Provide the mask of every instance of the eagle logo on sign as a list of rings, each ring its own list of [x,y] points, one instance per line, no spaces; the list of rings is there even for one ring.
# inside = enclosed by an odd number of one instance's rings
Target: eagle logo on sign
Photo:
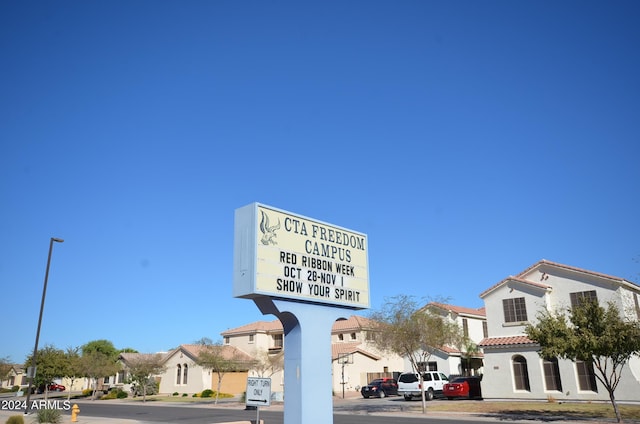
[[[270,245],[268,244],[276,245],[277,243],[275,239],[276,237],[276,231],[280,229],[280,221],[278,218],[278,222],[276,225],[270,226],[269,218],[267,214],[263,211],[261,211],[261,216],[260,229],[262,233],[261,243],[264,245]]]

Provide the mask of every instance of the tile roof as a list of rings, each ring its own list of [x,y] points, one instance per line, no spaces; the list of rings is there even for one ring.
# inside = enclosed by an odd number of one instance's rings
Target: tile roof
[[[480,347],[495,347],[504,346],[504,347],[516,345],[521,345],[538,344],[527,337],[528,336],[520,335],[518,336],[494,337],[490,338],[486,338],[481,341],[478,345]]]
[[[548,290],[552,288],[550,285],[540,283],[513,276],[509,276],[485,291],[480,294],[480,297],[483,298],[488,294],[498,288],[506,284],[511,281],[519,282],[520,283],[545,290]]]
[[[210,346],[195,344],[184,344],[165,355],[165,361],[170,357],[180,351],[186,354],[194,360],[197,360],[198,356]],[[228,345],[217,345],[214,347],[221,349],[221,354],[224,358],[229,359],[235,358],[244,361],[249,362],[253,360],[251,356],[236,347]]]
[[[532,270],[546,265],[552,267],[560,268],[579,273],[587,274],[593,276],[610,280],[617,282],[621,284],[635,286],[636,289],[640,288],[638,285],[622,278],[601,273],[580,268],[555,262],[543,259],[521,272],[518,276],[523,276]]]
[[[542,259],[524,270],[515,276],[510,276],[481,293],[480,296],[482,298],[497,288],[509,281],[518,281],[535,287],[546,288],[551,288],[550,286],[524,279],[526,275],[537,268],[548,267],[561,269],[581,274],[584,274],[608,280],[637,291],[640,291],[640,286],[634,283],[619,277],[609,275],[580,268],[551,261]]]
[[[278,319],[271,321],[258,321],[254,322],[235,328],[229,329],[221,333],[222,336],[245,334],[260,332],[268,333],[273,332],[283,332],[283,327],[280,321]]]
[[[376,322],[368,318],[352,315],[348,319],[344,320],[340,320],[335,322],[332,328],[332,333],[343,332],[345,331],[369,329],[374,327]]]
[[[273,321],[259,321],[247,324],[243,326],[227,330],[221,333],[222,337],[226,336],[246,334],[250,334],[260,332],[269,333],[273,332],[278,333],[283,333],[283,327],[280,321],[276,319]],[[362,330],[372,328],[376,322],[372,320],[361,316],[352,315],[348,319],[336,321],[332,328],[332,333]]]
[[[356,342],[350,343],[332,343],[332,360],[337,360],[340,356],[350,354],[359,353],[377,360],[381,359],[381,357],[377,355],[365,350],[360,347],[362,343]]]
[[[151,358],[159,354],[162,358],[164,360],[168,354],[167,352],[157,353],[140,353],[126,352],[124,353],[120,353],[119,356],[125,363],[129,362],[134,361],[140,358]]]
[[[485,307],[477,308],[471,308],[458,306],[436,302],[431,302],[425,306],[427,307],[431,305],[444,310],[453,312],[459,315],[470,315],[477,316],[486,317],[486,312]]]

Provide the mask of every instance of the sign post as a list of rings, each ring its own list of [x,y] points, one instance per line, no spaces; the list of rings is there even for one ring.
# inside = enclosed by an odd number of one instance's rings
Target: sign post
[[[365,234],[261,204],[253,203],[236,210],[234,230],[234,297],[252,299],[262,313],[276,315],[284,328],[284,393],[285,399],[284,424],[331,424],[333,420],[332,406],[331,331],[335,320],[346,319],[350,311],[370,308],[367,234]],[[247,401],[251,398],[254,406],[265,405],[264,400],[251,396],[248,386]]]
[[[256,424],[260,424],[259,411],[260,406],[270,406],[271,394],[271,378],[264,378],[250,377],[247,379],[246,398],[246,406],[255,406],[257,413]]]

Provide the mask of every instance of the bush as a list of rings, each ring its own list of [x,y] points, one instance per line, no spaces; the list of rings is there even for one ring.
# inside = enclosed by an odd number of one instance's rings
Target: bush
[[[62,417],[61,411],[57,409],[38,409],[37,414],[36,423],[58,423],[61,421]]]
[[[128,393],[123,390],[119,388],[118,388],[108,391],[110,392],[106,395],[101,397],[101,399],[105,400],[112,399],[121,399],[126,398],[128,397]]]
[[[6,424],[24,424],[24,419],[22,415],[13,415],[15,416],[11,416],[7,419]]]
[[[199,393],[195,393],[191,396],[195,398],[196,398],[200,396],[200,394]]]
[[[177,396],[180,394],[177,392],[175,392],[171,395],[173,396]]]
[[[186,397],[189,395],[187,393],[183,393],[182,396],[182,397]]]
[[[91,396],[93,392],[93,389],[90,388],[82,390],[82,396],[87,397],[87,396]]]
[[[205,398],[211,398],[214,393],[214,391],[210,389],[204,389],[206,390],[202,391],[200,397]]]

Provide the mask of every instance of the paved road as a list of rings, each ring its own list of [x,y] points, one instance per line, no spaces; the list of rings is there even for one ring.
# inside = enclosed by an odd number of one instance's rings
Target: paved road
[[[141,421],[148,423],[174,423],[199,424],[222,423],[226,422],[256,420],[256,410],[246,410],[236,405],[232,406],[221,406],[217,407],[210,404],[202,405],[193,404],[189,405],[170,405],[93,402],[85,401],[79,403],[82,416],[108,417],[115,420],[120,419],[127,419]],[[334,424],[375,424],[404,423],[408,424],[417,423],[429,424],[476,423],[486,423],[488,419],[468,416],[445,417],[441,414],[437,416],[415,416],[415,413],[390,413],[382,415],[371,415],[366,408],[355,408],[351,410],[347,404],[339,405],[334,416]],[[260,408],[260,418],[267,424],[284,424],[282,406],[277,406]],[[377,405],[371,403],[373,407],[382,405],[383,400]],[[489,421],[498,422],[494,418]]]
[[[169,423],[208,424],[255,420],[256,410],[247,410],[237,400],[223,401],[218,405],[208,402],[186,404],[154,401],[143,403],[131,400],[93,401],[83,399],[70,402],[79,405],[81,411],[78,424],[148,424]],[[560,416],[515,417],[511,416],[483,416],[461,412],[430,412],[427,404],[427,415],[420,414],[419,402],[406,402],[400,398],[374,399],[364,399],[354,396],[347,399],[334,398],[334,417],[333,424],[446,424],[497,423],[507,421],[511,424],[522,423],[551,422],[555,424],[567,423],[576,424],[586,421],[566,420]],[[283,424],[283,404],[275,404],[270,407],[260,408],[260,418],[267,424]],[[0,423],[4,422],[9,416],[19,414],[23,411],[0,408]],[[613,423],[615,420],[587,420],[588,424],[599,423]],[[63,412],[63,422],[69,422],[70,411]],[[0,403],[8,405],[6,397],[1,397]],[[633,421],[624,420],[629,423]]]

